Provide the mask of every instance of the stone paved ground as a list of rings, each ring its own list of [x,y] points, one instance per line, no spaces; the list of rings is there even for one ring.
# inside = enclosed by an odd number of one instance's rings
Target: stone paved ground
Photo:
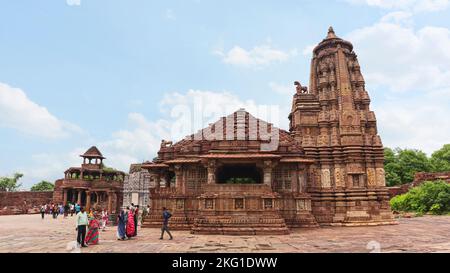
[[[311,229],[296,229],[290,235],[280,236],[216,236],[192,235],[186,231],[174,231],[174,240],[158,241],[160,229],[141,229],[137,238],[126,241],[117,241],[115,235],[115,228],[111,227],[106,231],[100,233],[100,244],[82,249],[82,252],[182,252],[200,252],[204,253],[213,252],[329,252],[369,252],[378,245],[373,240],[380,243],[381,252],[450,252],[450,216],[423,216],[425,217],[399,219],[399,225],[371,227],[335,227]],[[74,218],[65,219],[61,217],[55,220],[46,216],[46,220],[41,220],[39,215],[21,215],[17,216],[0,216],[0,252],[68,252],[76,236]]]

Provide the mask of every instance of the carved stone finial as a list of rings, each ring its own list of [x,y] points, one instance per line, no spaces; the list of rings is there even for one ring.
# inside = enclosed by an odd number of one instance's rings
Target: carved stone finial
[[[337,36],[335,34],[334,30],[332,26],[330,26],[328,30],[327,39],[333,38],[337,38]]]

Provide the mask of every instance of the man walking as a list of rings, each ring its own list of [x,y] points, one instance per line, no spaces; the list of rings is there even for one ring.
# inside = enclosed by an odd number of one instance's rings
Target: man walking
[[[88,217],[83,207],[82,208],[81,206],[80,211],[76,216],[76,224],[77,236],[77,240],[78,244],[82,247],[87,247],[86,243],[85,245],[86,228],[88,224]]]
[[[164,232],[167,232],[169,234],[170,238],[171,241],[173,238],[169,230],[168,225],[169,218],[173,216],[172,215],[164,206],[163,209],[163,225],[160,240],[163,240]]]
[[[44,219],[45,211],[45,205],[42,205],[40,209],[41,216],[42,220]]]

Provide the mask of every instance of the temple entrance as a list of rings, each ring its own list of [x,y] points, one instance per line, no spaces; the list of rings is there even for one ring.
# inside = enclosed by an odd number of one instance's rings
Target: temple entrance
[[[256,166],[256,164],[226,164],[218,168],[216,178],[217,176],[217,183],[220,184],[263,184],[263,173],[261,169]]]

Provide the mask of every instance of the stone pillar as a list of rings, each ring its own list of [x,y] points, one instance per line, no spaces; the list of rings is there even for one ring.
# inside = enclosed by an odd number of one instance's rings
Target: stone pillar
[[[71,200],[72,203],[75,203],[76,200],[75,199],[76,192],[73,188],[71,191],[72,191]]]
[[[77,202],[81,207],[81,200],[82,190],[80,190],[82,189],[78,190],[78,197]]]
[[[208,175],[207,180],[207,184],[215,184],[216,182],[215,171],[216,173],[216,164],[215,160],[211,160],[210,162],[209,160],[207,167]]]
[[[176,185],[175,183],[176,191],[179,192],[184,193],[186,192],[185,187],[184,179],[183,178],[183,174],[182,165],[176,165],[175,167]]]
[[[67,189],[63,189],[63,205],[67,204],[67,197],[68,191],[67,193],[68,190]]]
[[[272,167],[273,169],[272,162],[270,161],[264,161],[264,169],[263,167],[264,176],[263,180],[264,184],[269,186],[270,188],[272,185]]]
[[[86,211],[89,211],[91,203],[91,200],[90,191],[86,191]]]
[[[113,193],[114,192],[110,191],[108,193],[108,213],[111,214],[112,212],[112,197]]]
[[[94,204],[95,208],[98,204],[99,202],[99,197],[97,192],[95,191],[94,193],[96,198],[94,199],[96,200]]]
[[[155,187],[158,192],[160,188],[160,181],[161,175],[159,171],[154,175],[155,183]]]
[[[291,184],[291,188],[294,193],[298,193],[299,191],[300,185],[301,167],[302,166],[298,166],[298,167],[294,169],[294,175],[292,175]]]

